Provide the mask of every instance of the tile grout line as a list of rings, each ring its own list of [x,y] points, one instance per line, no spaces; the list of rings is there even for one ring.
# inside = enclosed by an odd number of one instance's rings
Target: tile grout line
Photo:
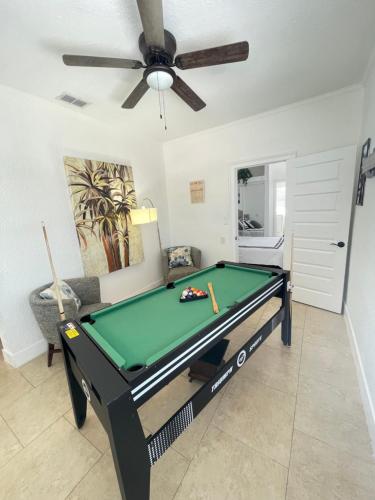
[[[311,435],[306,432],[299,429],[295,429],[299,432],[298,433],[302,434],[307,437],[318,442],[336,452],[345,454],[367,465],[371,465],[375,466],[375,461],[371,458],[367,459],[363,457],[356,455],[355,455],[349,451],[340,449],[330,443],[328,443],[317,437]],[[319,484],[319,481],[316,479],[314,479],[315,482]]]
[[[30,384],[21,374],[21,376],[30,386],[27,391],[22,394],[12,401],[11,403],[0,409],[0,416],[4,418],[3,411],[6,410],[18,401],[27,394],[31,393],[32,391],[36,389],[32,384]]]
[[[351,395],[352,391],[356,392],[360,389],[358,388],[353,388],[349,390],[343,388],[333,384],[314,377],[314,376],[309,375],[301,374],[301,377],[305,379],[309,379],[314,381],[320,384],[325,385],[331,388],[341,392],[346,395]],[[358,397],[361,406],[363,409],[363,407],[359,394]]]
[[[348,391],[347,389],[328,382],[327,381],[323,381],[313,376],[309,375],[302,375],[303,378],[310,379],[338,390],[343,393],[348,395],[355,390],[355,392],[359,392],[359,387],[354,387]],[[349,345],[348,355],[349,353],[350,360],[353,364],[354,374],[355,372],[355,363],[353,358],[353,354]],[[333,345],[322,345],[323,348],[329,350],[337,352],[337,351]],[[315,346],[313,342],[307,339],[302,341],[310,345]],[[358,385],[358,380],[356,375],[354,379]],[[346,334],[348,334],[346,327]],[[324,329],[325,333],[328,331]],[[341,345],[338,341],[337,343]],[[362,402],[361,405],[363,407]]]
[[[46,378],[37,384],[36,385],[28,379],[26,375],[24,375],[20,368],[20,373],[27,382],[33,386],[33,388],[36,388],[40,386],[44,383],[51,379],[53,377],[60,373],[62,370],[63,372],[64,367],[62,366],[57,372],[55,369],[55,371],[47,376],[47,378]]]
[[[20,443],[24,449],[26,448],[33,442],[38,438],[48,429],[69,411],[69,410],[64,411],[59,415],[45,428],[37,435],[31,439],[31,441],[24,445],[21,440],[17,435],[8,422],[6,418],[3,413],[3,409],[0,413],[0,416],[5,422]],[[15,400],[8,406],[4,409],[10,408],[17,403],[20,399],[29,395],[43,385],[43,384],[48,382],[59,375],[60,372],[55,373],[49,377],[37,386],[34,386],[19,372],[24,379],[30,384],[32,388],[28,391]],[[16,369],[17,371],[20,369]]]
[[[374,464],[374,461],[361,456],[355,455],[347,450],[342,450],[338,448],[331,443],[328,443],[321,439],[315,436],[313,436],[304,431],[298,430],[294,424],[293,429],[293,436],[295,431],[295,430],[309,438],[315,440],[320,443],[326,446],[330,449],[336,452],[340,453],[344,453],[350,457],[354,458],[358,460],[364,464]],[[315,478],[313,478],[314,483],[321,485],[321,483]],[[289,478],[290,472],[290,466],[289,464],[287,487],[288,487]],[[340,389],[330,384],[325,384],[335,389]],[[306,377],[302,374],[301,377],[310,378],[313,380],[316,380],[312,377]],[[306,340],[304,340],[304,334],[303,336],[303,342],[310,343]],[[360,487],[364,492],[369,490]],[[306,321],[305,320],[304,330],[305,334]],[[301,353],[301,360],[302,362],[302,351]],[[301,368],[302,364],[301,362],[300,368]],[[287,495],[287,489],[286,491],[286,497]],[[303,345],[302,343],[302,349]]]
[[[26,450],[33,442],[39,438],[59,420],[64,418],[64,414],[58,416],[56,420],[55,420],[51,423],[39,434],[35,437],[26,445],[22,445],[22,443],[20,444],[24,447],[16,453],[7,463],[0,467],[0,471],[2,469],[14,459],[18,454],[24,450]]]
[[[288,467],[286,465],[282,464],[270,456],[263,453],[257,449],[242,441],[236,437],[229,434],[225,431],[215,424],[211,421],[204,434],[201,441],[202,441],[208,430],[208,427],[211,426],[213,427],[230,438],[243,446],[262,458],[272,462],[286,471],[288,471]],[[190,468],[193,458],[190,462],[188,467],[186,471],[172,500],[176,498],[177,494],[180,489],[183,480],[187,473]]]
[[[0,415],[0,418],[4,423],[13,436],[15,437],[18,442],[22,447],[22,448],[26,448],[25,447],[15,432],[10,426],[3,416]]]
[[[4,419],[0,415],[0,417],[13,435],[14,435],[17,441],[21,446],[21,448],[13,455],[9,458],[10,459],[0,466],[0,470],[1,470],[6,466],[21,452],[26,448],[20,441],[18,437],[14,434],[13,430],[12,430]]]
[[[285,390],[280,389],[266,383],[259,379],[254,376],[253,376],[252,380],[251,378],[247,378],[244,376],[241,377],[243,378],[239,377],[243,380],[247,380],[249,382],[255,382],[259,384],[263,385],[269,389],[276,391],[285,395],[291,396],[295,398],[296,398],[296,396],[297,392],[294,393],[285,391]],[[230,384],[228,384],[226,391],[231,392],[229,388]]]
[[[46,431],[61,418],[64,418],[65,413],[69,412],[69,408],[67,411],[64,411],[59,415],[49,424],[37,435],[32,438],[31,441],[24,445],[23,444],[21,440],[17,437],[24,449],[25,449],[32,443],[42,435],[43,435],[45,431]],[[9,425],[4,416],[0,415],[7,424],[11,429],[13,433],[15,433]]]
[[[364,463],[370,464],[374,465],[374,460],[371,456],[367,457],[356,454],[353,453],[345,449],[339,448],[332,444],[314,435],[309,434],[305,431],[299,430],[301,429],[296,428],[296,430],[300,433],[302,433],[310,438],[315,440],[326,446],[327,446],[336,451],[340,453],[344,453],[349,455],[354,458]]]
[[[253,381],[266,387],[270,389],[278,392],[285,395],[286,394],[290,396],[296,397],[296,392],[295,394],[281,390],[282,389],[277,388],[255,378],[254,377]],[[230,392],[230,390],[229,388],[231,383],[230,381],[226,387],[227,387],[226,391]],[[242,379],[246,377],[242,376]],[[249,378],[248,381],[251,381]]]
[[[216,423],[212,425],[217,428],[221,432],[227,435],[231,438],[234,439],[254,452],[258,454],[264,458],[268,459],[272,461],[287,470],[287,467],[268,455],[264,454],[258,450],[254,448],[248,444],[229,434],[218,426]],[[297,393],[295,395],[281,391],[281,390],[270,386],[262,382],[256,381],[256,383],[261,384],[265,386],[270,389],[274,390],[283,394],[287,394],[294,397],[296,401]],[[255,328],[256,332],[266,321],[262,321],[264,315],[263,314],[256,324]],[[230,386],[232,382],[231,380],[226,386],[225,392],[223,394],[223,398],[226,392],[230,392]],[[216,409],[212,418],[213,419],[220,405],[220,402]]]
[[[69,410],[62,415],[62,419],[63,417],[73,429],[74,429],[89,443],[103,456],[106,452],[107,450],[103,452],[102,450],[101,450],[84,435],[76,426],[76,425],[71,423],[66,416],[71,410],[70,408]],[[111,447],[107,448],[110,449],[110,448]]]
[[[6,410],[12,406],[22,398],[31,393],[40,387],[45,383],[49,381],[58,375],[59,373],[60,372],[56,373],[49,377],[37,386],[35,386],[30,382],[27,379],[19,370],[19,368],[15,369],[20,376],[29,384],[31,388],[13,401],[11,403],[0,410],[0,416],[5,420],[4,416],[3,411]]]
[[[354,454],[347,450],[343,450],[335,446],[331,443],[329,443],[318,437],[312,435],[306,432],[296,429],[300,432],[309,437],[316,440],[321,443],[336,451],[346,453],[354,458],[361,461],[365,463],[374,463],[372,458]],[[325,381],[324,382],[310,375],[308,376],[301,374],[301,378],[309,379],[317,382],[320,384],[325,385],[340,392],[345,396],[348,395],[350,396],[352,391],[348,391],[336,385],[331,384]],[[311,345],[315,345],[303,338],[303,345],[305,342]],[[364,408],[361,401],[360,396],[358,396],[359,402],[362,409]],[[360,391],[358,387],[356,392]],[[306,328],[306,322],[305,325]]]
[[[174,495],[172,499],[173,500],[175,499],[178,492],[186,475],[187,474],[191,464],[196,454],[199,449],[200,445],[206,434],[210,425],[211,425],[213,419],[216,413],[217,409],[220,403],[220,401],[219,401],[218,405],[217,405],[209,422],[200,440],[197,447],[193,457],[191,459],[187,459],[184,455],[184,459],[185,457],[189,462],[188,466],[184,474],[181,479]],[[220,400],[223,398],[224,394],[224,392],[223,392],[220,398]]]
[[[270,460],[289,471],[288,467],[282,464],[273,458],[265,454],[254,448],[248,444],[229,434],[218,426],[214,424],[211,424],[220,431],[247,447],[254,452],[265,458]],[[283,394],[287,394],[293,396],[295,400],[295,409],[296,411],[297,397],[297,391],[295,395],[280,390],[258,381],[256,383],[260,383],[271,389],[275,390]],[[219,403],[205,432],[200,441],[201,442],[206,434],[211,423],[218,410],[220,403]],[[301,350],[299,354],[299,370],[300,370],[302,354],[302,342],[301,344]],[[255,328],[259,330],[259,325],[263,319],[263,315],[258,321]],[[224,397],[226,391],[230,391],[230,382],[223,393],[222,398]],[[306,316],[306,312],[305,312],[303,324],[302,331],[304,333],[305,322]],[[293,420],[293,428],[292,437],[293,439],[294,427],[294,418]],[[303,333],[302,335],[302,340],[303,342]],[[298,390],[298,383],[297,388]],[[295,418],[295,411],[294,416]],[[290,464],[290,458],[289,461]]]
[[[24,447],[25,449],[30,445],[37,439],[45,433],[50,427],[56,423],[59,419],[64,418],[64,413],[62,413],[41,432],[36,436],[28,443]]]
[[[64,500],[68,500],[68,498],[74,491],[85,478],[99,462],[104,456],[104,453],[100,453],[99,457],[81,478],[74,486],[64,498]],[[68,423],[71,425],[69,421]]]
[[[196,450],[193,457],[191,459],[187,459],[189,460],[189,464],[186,469],[185,473],[182,477],[175,494],[173,496],[172,500],[174,500],[175,499],[185,477],[188,472],[196,454],[199,449],[200,445],[204,438],[207,433],[208,429],[211,424],[213,419],[220,404],[220,401],[219,402],[214,411],[210,420],[207,425],[206,429],[202,435],[201,439],[200,439]],[[224,397],[224,392],[223,392],[220,398],[220,400]],[[184,456],[184,458],[188,458],[186,457]]]
[[[306,312],[305,310],[302,332],[301,347],[299,364],[298,377],[297,385],[295,402],[295,406],[293,418],[293,423],[291,439],[291,445],[290,450],[289,463],[287,469],[287,478],[285,488],[285,500],[287,500],[288,486],[289,485],[290,469],[291,462],[293,449],[293,443],[295,428],[295,422],[297,406],[298,398],[298,392],[300,381],[301,368],[302,362],[302,355],[304,336],[305,332],[306,320]],[[293,324],[293,319],[291,323]]]
[[[288,470],[288,466],[285,466],[287,465],[281,463],[272,457],[262,452],[258,449],[255,448],[249,444],[242,441],[238,438],[234,436],[233,436],[224,430],[220,428],[217,424],[211,424],[215,427],[221,432],[240,443],[244,446],[246,447],[253,452],[266,459],[267,460],[271,461],[275,464],[276,464],[286,470]]]

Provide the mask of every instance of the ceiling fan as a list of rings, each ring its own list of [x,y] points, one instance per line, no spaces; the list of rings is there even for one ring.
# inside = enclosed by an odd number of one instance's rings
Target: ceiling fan
[[[136,69],[145,68],[142,79],[130,94],[122,105],[122,108],[133,109],[149,88],[157,90],[165,90],[170,88],[195,111],[201,110],[206,104],[175,72],[172,68],[176,67],[181,70],[242,61],[248,59],[249,45],[247,41],[181,54],[174,58],[176,50],[176,40],[170,32],[164,29],[162,0],[137,0],[138,7],[144,31],[139,38],[139,45],[145,64],[137,60],[76,55],[63,55],[63,62],[69,66],[98,67]]]

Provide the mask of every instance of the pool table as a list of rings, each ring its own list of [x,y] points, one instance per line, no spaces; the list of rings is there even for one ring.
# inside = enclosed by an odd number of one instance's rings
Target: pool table
[[[145,500],[149,498],[150,468],[186,428],[213,397],[243,365],[281,322],[281,341],[288,347],[291,343],[290,291],[289,272],[277,268],[256,266],[223,261],[176,281],[143,293],[81,318],[80,321],[70,320],[59,323],[59,328],[67,377],[77,426],[81,427],[85,422],[87,401],[92,405],[108,434],[122,497],[128,500]],[[220,368],[213,378],[205,384],[153,435],[145,437],[139,418],[137,409],[179,374],[211,350],[236,327],[275,295],[281,298],[281,307],[254,335]],[[181,292],[189,285],[206,291],[209,281],[213,286],[220,313],[214,314],[211,299],[180,303]]]

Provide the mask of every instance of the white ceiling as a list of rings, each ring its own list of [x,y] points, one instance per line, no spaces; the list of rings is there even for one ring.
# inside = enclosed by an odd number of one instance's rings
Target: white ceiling
[[[250,58],[245,62],[176,72],[208,103],[205,109],[195,113],[171,91],[166,92],[168,132],[164,133],[159,118],[157,93],[150,90],[133,110],[123,110],[120,105],[142,76],[142,70],[65,67],[61,59],[62,53],[133,58],[141,58],[137,42],[142,29],[135,0],[13,0],[0,2],[0,83],[52,100],[64,91],[92,103],[86,109],[77,111],[120,125],[125,123],[143,126],[144,132],[162,140],[169,139],[221,124],[360,82],[375,42],[375,0],[164,0],[164,24],[177,38],[177,54],[248,39],[250,45]]]

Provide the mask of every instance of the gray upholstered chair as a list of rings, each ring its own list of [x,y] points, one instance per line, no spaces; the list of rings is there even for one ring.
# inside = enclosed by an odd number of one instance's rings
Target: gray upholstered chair
[[[162,260],[163,274],[165,283],[169,283],[200,270],[201,266],[201,250],[195,247],[191,247],[191,255],[193,263],[193,266],[188,266],[178,267],[171,269],[169,268],[168,257],[168,248],[163,250],[162,251]]]
[[[59,337],[56,325],[59,319],[57,300],[49,299],[44,299],[39,296],[40,292],[49,287],[51,282],[34,290],[29,297],[29,303],[43,335],[48,343],[48,366],[51,366],[52,362],[53,354],[61,351]],[[81,300],[82,305],[78,312],[73,299],[63,299],[63,305],[66,318],[78,319],[86,315],[110,305],[109,303],[101,303],[99,277],[86,277],[84,278],[68,279],[63,281],[68,283]]]

